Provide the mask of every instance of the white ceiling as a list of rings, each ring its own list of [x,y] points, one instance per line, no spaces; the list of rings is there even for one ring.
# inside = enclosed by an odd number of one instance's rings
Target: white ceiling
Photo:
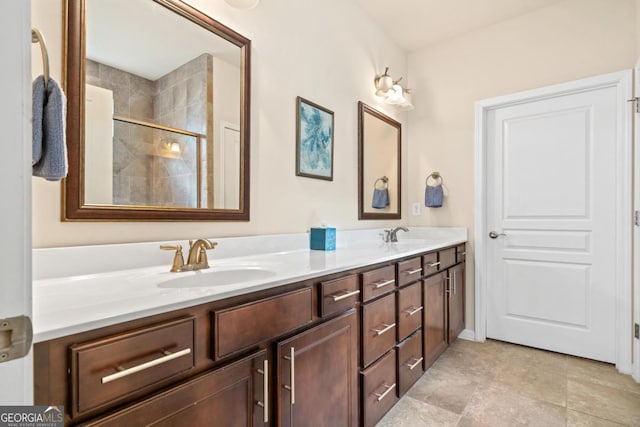
[[[86,56],[91,59],[151,80],[155,80],[206,52],[235,65],[240,64],[240,51],[238,47],[216,35],[154,2],[148,1],[114,0],[88,0],[86,15]]]
[[[412,51],[433,44],[540,9],[565,0],[355,0],[385,31],[403,50]]]

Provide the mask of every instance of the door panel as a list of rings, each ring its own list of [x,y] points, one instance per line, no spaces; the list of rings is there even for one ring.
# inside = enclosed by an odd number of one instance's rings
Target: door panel
[[[487,229],[504,235],[488,240],[487,288],[488,292],[487,337],[498,339],[609,362],[615,361],[615,299],[615,253],[616,157],[612,142],[618,138],[618,93],[615,85],[570,93],[559,93],[544,98],[498,108],[488,113],[487,141]]]

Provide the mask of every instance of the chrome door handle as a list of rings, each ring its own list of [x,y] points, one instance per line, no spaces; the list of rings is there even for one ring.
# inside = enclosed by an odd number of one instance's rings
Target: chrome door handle
[[[414,358],[415,362],[413,364],[409,363],[405,365],[410,369],[408,370],[412,370],[419,365],[423,361],[423,357],[419,357],[421,358]]]
[[[422,271],[422,268],[417,268],[419,269],[409,270],[411,271],[406,271],[406,274],[411,275],[416,274],[414,273],[418,273]]]
[[[500,236],[506,236],[506,234],[504,233],[498,233],[494,231],[490,231],[489,233],[489,237],[492,239],[495,239],[499,237]]]
[[[408,316],[412,316],[417,313],[423,310],[423,306],[419,306],[421,307],[415,308],[412,307],[405,310],[404,311]]]
[[[360,290],[355,290],[355,291],[348,292],[350,291],[343,291],[347,293],[343,293],[338,295],[333,295],[332,298],[334,302],[337,302],[355,295],[358,295],[360,292]]]
[[[266,358],[263,362],[263,369],[259,369],[256,371],[264,376],[263,385],[263,395],[264,403],[260,401],[257,402],[257,405],[263,408],[263,419],[264,423],[269,423],[269,415],[268,411],[269,405],[269,391],[268,380],[269,376],[268,361]]]
[[[454,295],[457,294],[457,283],[456,276],[456,272],[455,270],[451,273],[453,273],[453,282],[452,280],[453,286],[453,291]]]
[[[285,359],[290,361],[290,373],[291,385],[289,386],[285,385],[284,388],[290,391],[290,404],[293,405],[295,404],[295,348],[291,346],[290,351],[290,356],[284,356],[284,360]]]
[[[433,263],[429,263],[428,266],[431,267],[435,267],[441,264],[441,262],[435,262]]]
[[[373,329],[373,332],[375,332],[377,337],[392,329],[397,325],[395,323],[387,324],[383,324],[382,323],[383,329]]]
[[[375,288],[373,289],[378,289],[383,287],[394,283],[395,281],[395,279],[389,279],[391,280],[382,281],[374,283],[371,285]]]

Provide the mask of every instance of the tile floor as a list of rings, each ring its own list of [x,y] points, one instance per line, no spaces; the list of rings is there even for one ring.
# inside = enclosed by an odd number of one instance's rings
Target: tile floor
[[[627,376],[619,374],[612,365],[501,342],[488,340],[484,343],[457,340],[379,423],[377,427],[399,426],[404,427],[450,426],[459,427],[505,427],[518,426],[551,427],[559,426],[584,427],[640,426],[640,385]]]

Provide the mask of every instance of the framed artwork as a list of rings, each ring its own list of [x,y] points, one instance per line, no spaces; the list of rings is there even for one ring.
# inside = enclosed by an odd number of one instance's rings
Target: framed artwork
[[[296,111],[296,175],[300,176],[333,181],[333,167],[334,113],[326,108],[297,96]]]

